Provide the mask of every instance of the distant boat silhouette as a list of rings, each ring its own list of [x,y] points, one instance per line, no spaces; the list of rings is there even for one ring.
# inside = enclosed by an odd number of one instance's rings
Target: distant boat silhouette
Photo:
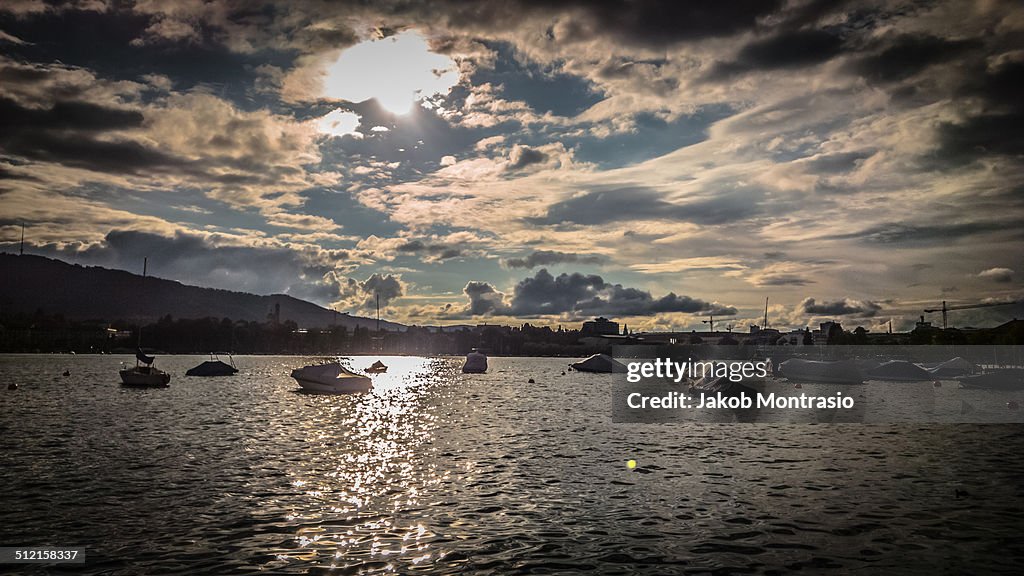
[[[462,373],[485,373],[488,367],[487,362],[487,357],[482,353],[475,349],[467,355],[465,364],[462,369]]]
[[[235,375],[238,371],[233,362],[233,358],[228,354],[230,364],[220,360],[217,353],[212,353],[210,360],[204,362],[186,371],[186,376],[208,377],[225,376]]]
[[[379,360],[374,362],[371,366],[365,369],[365,372],[370,373],[387,373],[388,367]]]
[[[118,372],[122,381],[122,385],[132,387],[169,387],[170,375],[154,367],[155,357],[147,356],[141,348],[142,336],[142,327],[140,323],[137,341],[136,363],[134,367],[122,369]],[[143,282],[145,280],[148,258],[144,259]]]
[[[604,373],[626,373],[627,367],[606,354],[600,353],[591,356],[584,360],[568,365],[579,372]]]
[[[136,366],[120,370],[119,372],[123,386],[138,387],[165,387],[169,386],[170,376],[169,374],[152,366],[155,361],[155,357],[145,355],[140,347],[136,353]]]

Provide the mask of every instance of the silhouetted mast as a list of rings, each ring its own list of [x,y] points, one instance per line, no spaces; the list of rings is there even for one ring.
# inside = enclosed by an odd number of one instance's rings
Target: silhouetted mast
[[[23,257],[24,251],[25,228],[25,224],[24,221],[22,221],[21,230],[21,237],[20,250],[19,255]]]
[[[142,329],[143,321],[140,319],[137,336],[137,349],[141,352],[141,341]],[[148,257],[144,257],[144,264],[143,271],[142,279],[143,283],[147,274],[148,261]],[[141,281],[140,284],[140,293],[143,292],[141,288]]]
[[[379,336],[380,330],[380,313],[379,296],[379,292],[375,293],[376,299],[376,323],[377,321],[376,330]]]
[[[766,301],[764,317],[762,328],[762,329],[766,329],[768,324],[767,325],[768,317],[768,297],[766,297]]]

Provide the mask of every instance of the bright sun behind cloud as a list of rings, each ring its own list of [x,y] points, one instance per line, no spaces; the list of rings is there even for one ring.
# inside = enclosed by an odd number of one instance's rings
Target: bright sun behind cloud
[[[445,94],[460,80],[456,64],[450,57],[431,52],[425,39],[416,31],[408,31],[388,38],[363,42],[345,50],[329,68],[323,86],[323,96],[356,103],[376,98],[385,109],[397,114],[408,113],[416,101],[437,94]]]

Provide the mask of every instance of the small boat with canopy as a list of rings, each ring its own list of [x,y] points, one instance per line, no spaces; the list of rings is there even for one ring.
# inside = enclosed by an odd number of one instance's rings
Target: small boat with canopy
[[[119,372],[123,385],[131,387],[169,387],[170,375],[154,366],[155,357],[146,355],[140,347],[136,353],[136,366],[122,369]]]

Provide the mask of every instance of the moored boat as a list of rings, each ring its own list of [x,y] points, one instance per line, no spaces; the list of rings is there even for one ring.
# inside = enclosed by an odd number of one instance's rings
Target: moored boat
[[[136,354],[137,364],[133,367],[120,369],[119,374],[122,381],[122,385],[130,387],[169,387],[170,375],[154,366],[155,357],[145,355],[140,348]]]
[[[779,364],[779,373],[788,380],[796,382],[826,383],[839,384],[863,384],[863,376],[856,362],[851,360],[831,361],[819,361],[791,358]]]
[[[330,394],[337,394],[365,392],[372,390],[372,382],[370,378],[350,371],[337,362],[325,363],[327,364],[312,365],[293,370],[291,375],[303,389],[310,392]]]
[[[1009,390],[1019,390],[1024,389],[1024,369],[1018,368],[1005,368],[992,370],[984,373],[960,377],[958,380],[961,388],[978,389]]]
[[[893,360],[883,363],[865,372],[864,375],[866,380],[912,382],[913,381],[930,381],[935,380],[936,376],[927,370],[913,363],[903,360]]]
[[[365,373],[387,373],[388,367],[381,361],[377,359],[372,365],[365,369]]]
[[[579,372],[600,373],[623,373],[627,372],[627,367],[610,356],[606,354],[595,354],[581,361],[569,364],[570,367]]]
[[[140,323],[137,332],[136,366],[129,368],[122,368],[119,373],[123,386],[134,387],[168,387],[170,380],[169,374],[154,367],[155,357],[147,356],[142,349],[142,327]],[[144,258],[142,280],[144,281],[147,275],[148,258]]]
[[[957,357],[932,366],[924,366],[935,378],[957,378],[977,373],[979,372],[979,368],[973,363],[961,357]]]
[[[217,354],[211,354],[211,359],[200,364],[186,371],[186,376],[212,377],[221,376],[228,376],[236,374],[238,370],[235,366],[230,355],[228,355],[230,364],[220,360]]]
[[[462,368],[462,373],[484,373],[488,370],[487,356],[475,349],[467,355],[466,360]]]

